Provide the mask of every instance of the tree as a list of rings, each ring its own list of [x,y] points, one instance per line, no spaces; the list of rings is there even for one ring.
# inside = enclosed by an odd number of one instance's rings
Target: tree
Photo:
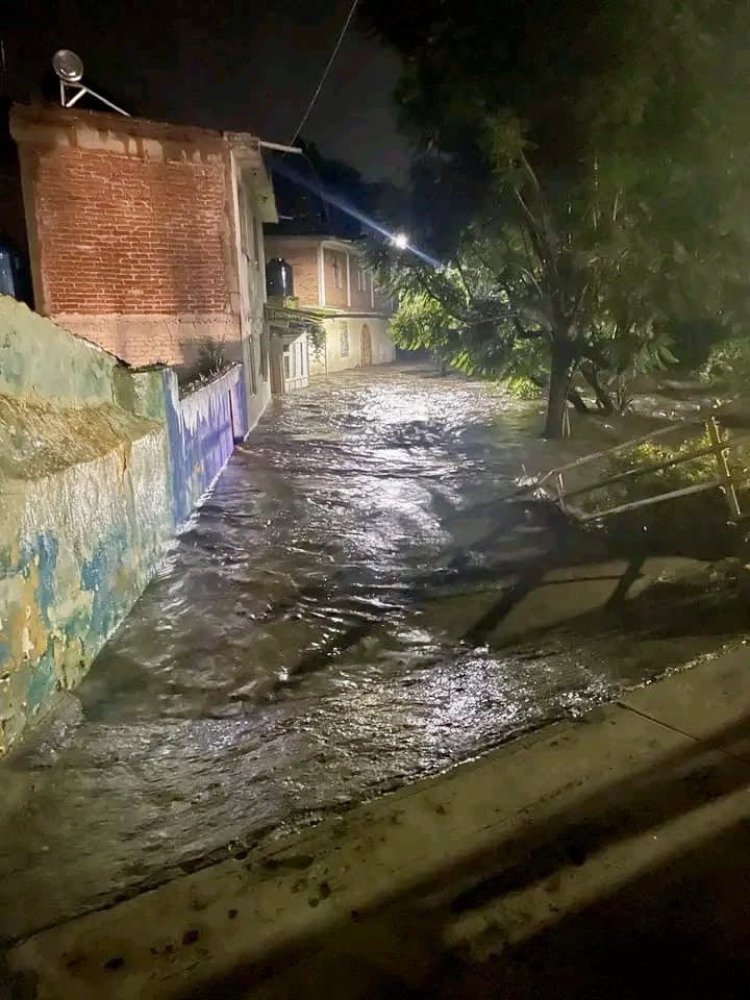
[[[410,8],[387,0],[363,0],[364,13],[375,30],[404,57],[404,67],[397,95],[402,122],[423,154],[416,174],[419,238],[444,257],[447,266],[430,275],[424,264],[402,258],[385,264],[395,284],[434,297],[453,319],[451,343],[459,337],[472,358],[495,357],[501,369],[532,342],[547,359],[549,386],[545,434],[562,436],[573,377],[579,370],[601,389],[600,373],[621,378],[628,368],[666,358],[666,333],[675,322],[708,315],[730,324],[745,313],[747,298],[743,268],[748,249],[748,204],[750,55],[741,40],[750,34],[750,5],[744,0],[501,0],[491,5],[474,0],[430,0]],[[473,249],[483,257],[479,269],[469,262]],[[463,303],[455,292],[466,285]]]

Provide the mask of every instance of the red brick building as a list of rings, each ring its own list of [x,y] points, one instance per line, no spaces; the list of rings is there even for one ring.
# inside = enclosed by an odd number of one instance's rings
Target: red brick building
[[[265,242],[267,258],[282,257],[293,267],[294,294],[301,308],[314,310],[325,314],[326,341],[323,350],[310,356],[310,372],[315,375],[352,368],[395,361],[395,349],[388,328],[392,307],[390,300],[380,293],[357,245],[352,242],[318,236],[287,236],[267,235]]]
[[[11,113],[11,131],[19,150],[36,310],[137,366],[159,362],[176,365],[192,364],[205,343],[221,344],[228,358],[245,361],[250,392],[258,396],[255,409],[262,409],[268,397],[268,352],[264,327],[265,280],[262,223],[277,221],[271,185],[255,138],[76,109],[16,106]]]

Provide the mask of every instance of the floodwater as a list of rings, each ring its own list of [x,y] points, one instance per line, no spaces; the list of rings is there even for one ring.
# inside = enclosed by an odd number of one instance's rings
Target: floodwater
[[[519,647],[497,645],[483,616],[495,581],[524,561],[564,546],[557,528],[519,504],[500,502],[523,469],[550,467],[571,455],[538,440],[538,405],[509,402],[498,388],[478,381],[440,378],[419,369],[394,368],[342,375],[275,403],[264,423],[238,451],[193,526],[179,537],[160,577],[152,584],[62,711],[0,769],[4,800],[0,822],[0,933],[11,938],[107,902],[418,777],[447,768],[532,727],[569,715],[728,641],[731,628],[719,617],[708,635],[686,636],[679,630],[644,628],[639,640],[611,625],[602,631],[556,632]]]

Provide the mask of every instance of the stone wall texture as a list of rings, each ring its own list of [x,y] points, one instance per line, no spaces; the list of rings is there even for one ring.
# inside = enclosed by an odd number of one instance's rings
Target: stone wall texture
[[[131,370],[105,351],[67,332],[9,297],[0,296],[0,752],[17,740],[30,720],[53,702],[54,692],[75,687],[108,637],[118,627],[158,567],[165,543],[183,523],[229,459],[235,440],[248,432],[242,373],[238,367],[184,399],[178,397],[175,374],[169,369]]]

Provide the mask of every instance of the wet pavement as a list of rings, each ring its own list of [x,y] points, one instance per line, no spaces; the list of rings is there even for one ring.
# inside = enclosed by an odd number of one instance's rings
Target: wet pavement
[[[11,939],[159,882],[413,779],[448,768],[547,721],[575,714],[633,684],[723,647],[735,634],[719,597],[708,599],[702,627],[684,619],[679,627],[645,627],[638,639],[609,623],[604,629],[558,632],[521,647],[503,647],[477,627],[494,579],[566,544],[556,528],[516,503],[490,502],[511,493],[520,471],[554,466],[574,454],[538,440],[539,405],[510,402],[499,388],[474,380],[442,379],[415,369],[396,368],[341,376],[275,403],[261,426],[237,452],[193,526],[178,539],[167,563],[56,719],[41,728],[27,746],[1,767],[4,802],[0,832],[0,934]],[[581,453],[592,448],[591,440],[574,445]]]

